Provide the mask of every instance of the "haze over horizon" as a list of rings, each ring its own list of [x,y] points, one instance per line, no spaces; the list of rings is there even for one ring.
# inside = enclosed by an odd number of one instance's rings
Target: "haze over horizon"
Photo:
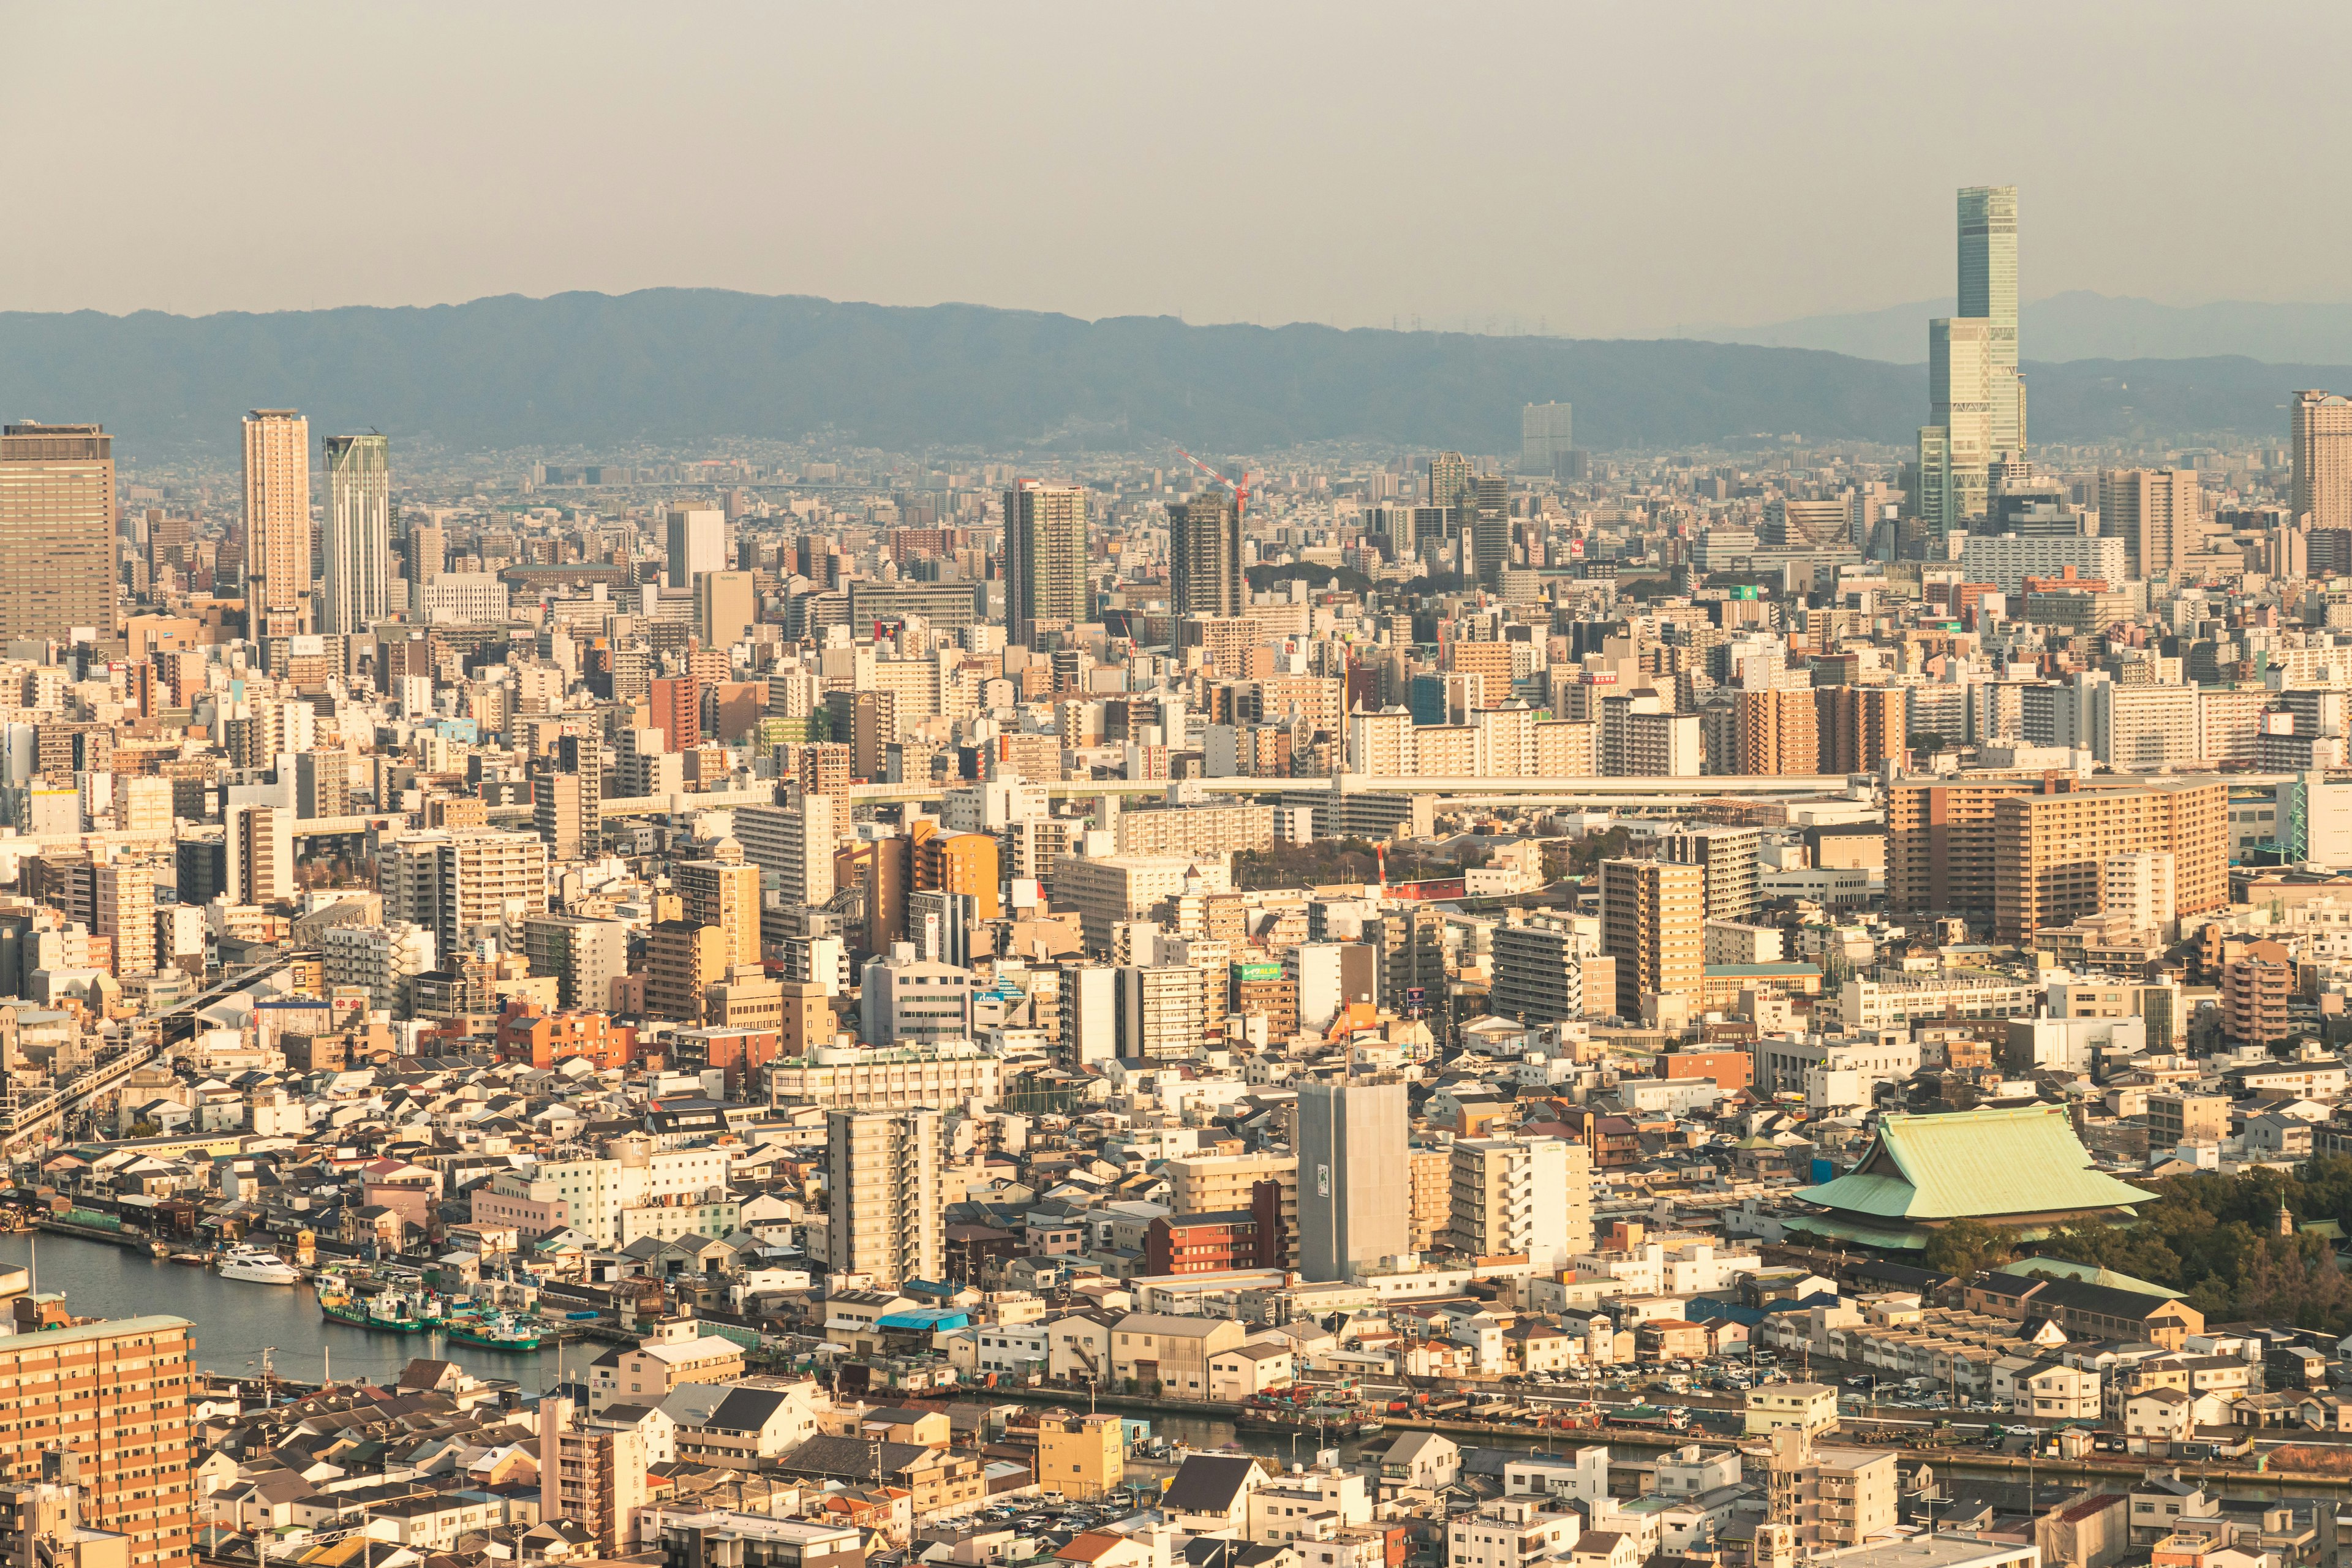
[[[700,8],[675,18],[604,5],[418,5],[367,15],[263,5],[231,10],[17,8],[0,63],[0,109],[17,211],[45,214],[44,240],[0,254],[0,310],[210,314],[696,286],[909,306],[948,302],[1104,316],[1646,337],[1871,313],[1936,297],[1950,287],[1950,191],[1971,183],[2019,185],[2025,300],[2084,292],[2173,305],[2336,301],[2352,211],[2309,197],[2324,154],[2296,116],[2326,91],[2352,18],[2314,7],[2260,13],[2217,35],[2206,9],[2170,5],[2118,12],[1979,6],[1982,28],[2053,69],[1990,74],[1931,68],[1950,47],[1934,15],[1836,4],[1769,15],[1720,5],[1661,13],[1494,6],[1432,26],[1418,8],[1363,6],[1339,27],[1318,15],[1213,6],[1170,17],[1054,6],[996,14]],[[2190,219],[2216,200],[2260,216],[2260,230]],[[2196,95],[2150,91],[2188,58],[2201,74]]]

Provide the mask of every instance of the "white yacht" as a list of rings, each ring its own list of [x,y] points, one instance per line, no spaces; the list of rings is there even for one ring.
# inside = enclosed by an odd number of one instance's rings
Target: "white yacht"
[[[293,1285],[301,1279],[301,1272],[274,1253],[256,1247],[239,1245],[220,1257],[217,1269],[223,1279],[274,1285]]]

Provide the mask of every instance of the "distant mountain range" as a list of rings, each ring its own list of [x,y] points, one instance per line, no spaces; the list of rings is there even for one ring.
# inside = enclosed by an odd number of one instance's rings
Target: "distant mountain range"
[[[2140,299],[2072,291],[2024,305],[2021,310],[2020,343],[2029,356],[2044,362],[2242,357],[2275,363],[2352,363],[2352,304],[2269,304],[2231,300],[2179,308]],[[1948,296],[1867,312],[1816,316],[1753,328],[1708,327],[1693,330],[1692,335],[1720,342],[1814,349],[1903,364],[1925,363],[1927,320],[1951,314],[1957,302]]]
[[[673,446],[728,436],[793,439],[824,428],[882,448],[1142,449],[1168,441],[1229,454],[1339,439],[1515,454],[1524,403],[1573,402],[1578,444],[1601,450],[1803,438],[1908,445],[1927,409],[1924,374],[1916,366],[1809,345],[1496,337],[1294,326],[1192,326],[1167,318],[1078,319],[960,305],[898,308],[707,290],[659,289],[618,296],[499,297],[456,306],[205,316],[0,313],[0,416],[102,422],[135,452],[232,451],[240,416],[250,407],[299,406],[320,433],[370,430],[464,450],[582,450],[605,457],[637,440]],[[2218,358],[2029,363],[2032,430],[2038,440],[2156,439],[2224,430],[2284,434],[2285,393],[2301,386],[2352,385],[2352,339],[2339,362],[2323,366]],[[2021,329],[2028,349],[2041,349],[2032,314]],[[1906,309],[1923,339],[1926,306]]]

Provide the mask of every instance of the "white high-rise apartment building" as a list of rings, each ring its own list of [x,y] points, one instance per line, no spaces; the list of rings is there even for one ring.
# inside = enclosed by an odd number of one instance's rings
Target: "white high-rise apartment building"
[[[322,541],[323,571],[320,629],[328,635],[362,633],[400,607],[394,600],[390,521],[388,439],[381,435],[326,437],[322,450],[328,482],[327,513]]]
[[[907,1281],[944,1278],[944,1229],[941,1184],[945,1131],[940,1111],[924,1110],[870,1112],[836,1110],[828,1111],[828,1163],[827,1260],[831,1272],[867,1275],[874,1289],[894,1289]]]
[[[2106,470],[2100,475],[2101,536],[2118,536],[2125,543],[2127,572],[2136,580],[2164,574],[2178,584],[2188,571],[2189,557],[2203,548],[2204,516],[2201,478],[2193,468]]]
[[[483,927],[509,925],[519,938],[527,917],[546,910],[547,845],[536,834],[482,829],[412,833],[395,840],[384,853],[378,876],[388,921],[404,921],[432,931],[445,961],[461,953]]]
[[[431,932],[411,924],[390,925],[349,925],[331,927],[321,936],[321,963],[327,985],[363,987],[370,994],[370,1007],[385,1011],[397,1020],[412,1016],[414,980],[436,967],[436,944]]]
[[[729,570],[725,513],[717,510],[683,509],[667,511],[666,574],[670,587],[691,591],[698,574]]]
[[[309,437],[307,420],[295,410],[253,410],[243,425],[247,595],[248,604],[262,612],[262,624],[256,626],[257,638],[295,635],[311,591]]]
[[[794,805],[740,807],[734,815],[734,834],[751,862],[779,878],[783,903],[822,907],[835,892],[832,856],[836,843],[833,796],[805,794]]]
[[[1556,1276],[1576,1255],[1591,1251],[1592,1239],[1590,1154],[1581,1145],[1557,1138],[1458,1139],[1451,1145],[1450,1242],[1454,1248],[1475,1258],[1526,1256],[1541,1277]]]
[[[2174,857],[2170,852],[2143,850],[2111,858],[2103,866],[2103,911],[2108,915],[2128,915],[2136,931],[2167,927],[2177,918]]]

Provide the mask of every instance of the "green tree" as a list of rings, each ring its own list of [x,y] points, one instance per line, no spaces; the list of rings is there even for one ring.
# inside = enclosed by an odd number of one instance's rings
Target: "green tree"
[[[2008,1262],[2015,1254],[2017,1239],[2014,1232],[1975,1218],[1961,1218],[1936,1229],[1926,1248],[1923,1262],[1931,1269],[1965,1278],[1991,1266]]]

